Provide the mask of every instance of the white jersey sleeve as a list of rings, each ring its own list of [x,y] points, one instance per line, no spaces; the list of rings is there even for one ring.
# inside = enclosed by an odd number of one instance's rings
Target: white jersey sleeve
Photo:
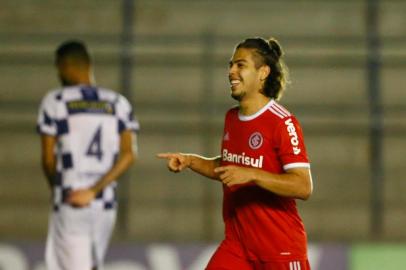
[[[40,134],[44,134],[53,136],[57,135],[57,128],[56,123],[54,120],[56,117],[56,111],[57,101],[56,96],[58,93],[57,91],[53,91],[49,93],[42,99],[42,101],[39,110],[37,122],[37,130]]]
[[[120,134],[123,130],[129,129],[127,130],[138,131],[139,129],[139,124],[137,120],[134,117],[132,108],[129,102],[124,96],[120,95],[118,97],[117,104],[116,109],[117,107],[117,116],[119,120],[119,130]]]

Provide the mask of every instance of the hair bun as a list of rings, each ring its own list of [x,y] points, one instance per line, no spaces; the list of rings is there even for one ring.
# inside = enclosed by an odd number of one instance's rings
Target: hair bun
[[[270,38],[268,41],[268,42],[270,49],[272,52],[276,57],[276,59],[279,59],[282,55],[283,57],[283,52],[281,47],[278,41],[274,38]]]

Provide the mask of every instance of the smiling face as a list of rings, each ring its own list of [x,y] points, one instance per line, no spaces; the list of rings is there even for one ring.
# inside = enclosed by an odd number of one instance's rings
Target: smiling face
[[[258,63],[255,62],[254,49],[238,48],[234,53],[229,65],[229,78],[231,89],[231,95],[235,100],[241,101],[244,99],[253,97],[261,93],[263,86],[265,80],[270,71],[268,66],[262,65],[258,67]]]

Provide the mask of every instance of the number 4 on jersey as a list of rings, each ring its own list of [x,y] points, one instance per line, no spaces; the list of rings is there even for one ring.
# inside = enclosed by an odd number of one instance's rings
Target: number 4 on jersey
[[[101,126],[99,126],[96,131],[91,140],[86,153],[89,156],[94,156],[100,161],[101,161],[103,153],[101,147],[101,130],[102,130]]]

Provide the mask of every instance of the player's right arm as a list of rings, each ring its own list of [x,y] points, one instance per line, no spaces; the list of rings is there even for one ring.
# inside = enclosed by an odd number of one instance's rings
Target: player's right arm
[[[56,144],[56,138],[57,137],[44,134],[41,137],[42,162],[42,168],[45,175],[47,179],[49,187],[52,188],[54,179],[56,174],[56,157],[54,153],[54,149]]]
[[[57,126],[54,120],[56,113],[56,100],[55,96],[61,92],[57,91],[52,91],[45,96],[42,100],[39,110],[37,125],[37,130],[41,137],[41,158],[42,168],[47,180],[49,187],[51,188],[53,187],[56,174],[56,169],[57,159],[54,151],[57,143]]]
[[[189,168],[198,173],[204,176],[217,180],[219,180],[218,174],[214,172],[214,169],[220,165],[220,156],[209,158],[203,157],[195,154],[175,153],[161,153],[157,154],[157,158],[167,159],[167,165],[169,170],[173,172],[179,172],[187,168]]]

